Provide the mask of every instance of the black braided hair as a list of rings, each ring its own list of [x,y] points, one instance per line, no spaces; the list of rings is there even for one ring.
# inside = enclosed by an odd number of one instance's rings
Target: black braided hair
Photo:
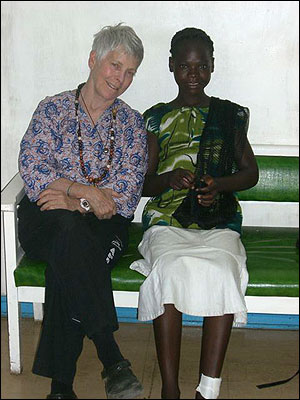
[[[201,41],[204,41],[207,45],[212,57],[213,57],[214,47],[213,42],[209,36],[202,30],[197,28],[189,27],[177,32],[173,37],[171,41],[171,47],[170,52],[173,58],[174,57],[175,57],[179,47],[181,41],[184,40],[188,40],[193,39]]]

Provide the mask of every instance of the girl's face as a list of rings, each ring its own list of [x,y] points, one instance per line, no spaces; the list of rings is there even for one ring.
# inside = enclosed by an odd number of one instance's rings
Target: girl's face
[[[210,53],[209,49],[206,43],[198,40],[182,40],[175,56],[169,59],[169,70],[174,73],[174,77],[179,87],[179,93],[186,98],[200,96],[204,94],[204,89],[210,81],[211,75],[214,69],[214,60]]]

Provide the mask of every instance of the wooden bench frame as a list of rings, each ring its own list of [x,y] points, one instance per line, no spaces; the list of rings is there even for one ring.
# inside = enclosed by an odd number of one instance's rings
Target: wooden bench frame
[[[14,271],[19,263],[24,253],[19,243],[17,235],[17,208],[19,203],[24,195],[23,182],[18,172],[4,189],[1,194],[1,212],[6,277],[7,309],[8,321],[9,343],[10,371],[14,374],[20,374],[22,371],[20,323],[20,302],[33,302],[34,320],[41,320],[43,316],[43,308],[45,289],[41,287],[16,287],[14,277]],[[290,314],[298,314],[299,306],[299,298],[291,297],[272,297],[246,296],[246,302],[249,313]],[[134,292],[114,291],[115,307],[130,307],[137,308],[138,302],[138,292]],[[249,225],[247,219],[247,215],[251,206],[255,203],[257,219],[251,217],[252,222],[252,226],[257,226],[260,219],[260,213],[257,207],[261,207],[262,212],[265,207],[270,207],[271,202],[241,202],[241,205],[243,209],[245,225]],[[289,206],[289,218],[287,222],[294,221],[298,221],[298,203],[284,203],[285,207]],[[140,203],[133,222],[139,222],[141,218],[141,212],[147,199],[143,198]],[[278,204],[272,204],[277,210]],[[275,217],[274,227],[277,222]]]

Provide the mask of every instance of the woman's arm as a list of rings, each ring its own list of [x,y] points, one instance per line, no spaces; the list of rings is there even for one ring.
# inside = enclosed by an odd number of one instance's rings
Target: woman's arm
[[[159,162],[159,146],[157,141],[157,137],[152,133],[148,132],[148,150],[149,158],[147,174],[146,173],[143,189],[143,196],[158,196],[166,190],[172,188],[175,190],[179,190],[191,187],[194,181],[194,175],[191,171],[184,169],[178,168],[172,171],[157,175],[157,170]]]
[[[80,203],[79,199],[84,198],[88,200],[91,206],[91,211],[100,219],[108,219],[116,214],[116,205],[113,197],[118,198],[120,195],[111,189],[99,189],[95,187],[82,184],[77,182],[73,182],[65,178],[59,178],[59,179],[51,183],[46,190],[41,193],[37,204],[41,207],[41,211],[57,209],[67,209],[71,211],[79,210],[82,213],[86,212],[80,207]]]
[[[122,151],[122,155],[119,159],[118,164],[112,173],[112,174],[109,184],[113,190],[120,194],[120,198],[116,199],[117,212],[125,217],[130,218],[135,212],[141,197],[144,180],[148,167],[148,145],[147,134],[143,117],[139,112],[133,110],[129,110],[128,126],[123,128],[125,133],[128,128],[129,135],[124,135],[124,139]]]

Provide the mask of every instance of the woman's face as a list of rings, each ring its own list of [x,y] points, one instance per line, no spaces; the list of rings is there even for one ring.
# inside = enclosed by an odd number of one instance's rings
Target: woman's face
[[[127,54],[121,49],[117,49],[110,52],[99,61],[96,57],[96,53],[92,51],[89,58],[89,66],[91,70],[90,76],[94,84],[95,93],[105,101],[112,101],[125,92],[132,82],[135,74],[139,65],[137,60],[134,56]]]
[[[179,93],[185,97],[193,97],[198,96],[204,93],[204,89],[210,81],[211,75],[214,69],[214,60],[210,53],[208,46],[205,42],[197,40],[183,40],[174,57],[170,57],[169,64],[170,71],[174,73],[174,77],[179,87]]]

